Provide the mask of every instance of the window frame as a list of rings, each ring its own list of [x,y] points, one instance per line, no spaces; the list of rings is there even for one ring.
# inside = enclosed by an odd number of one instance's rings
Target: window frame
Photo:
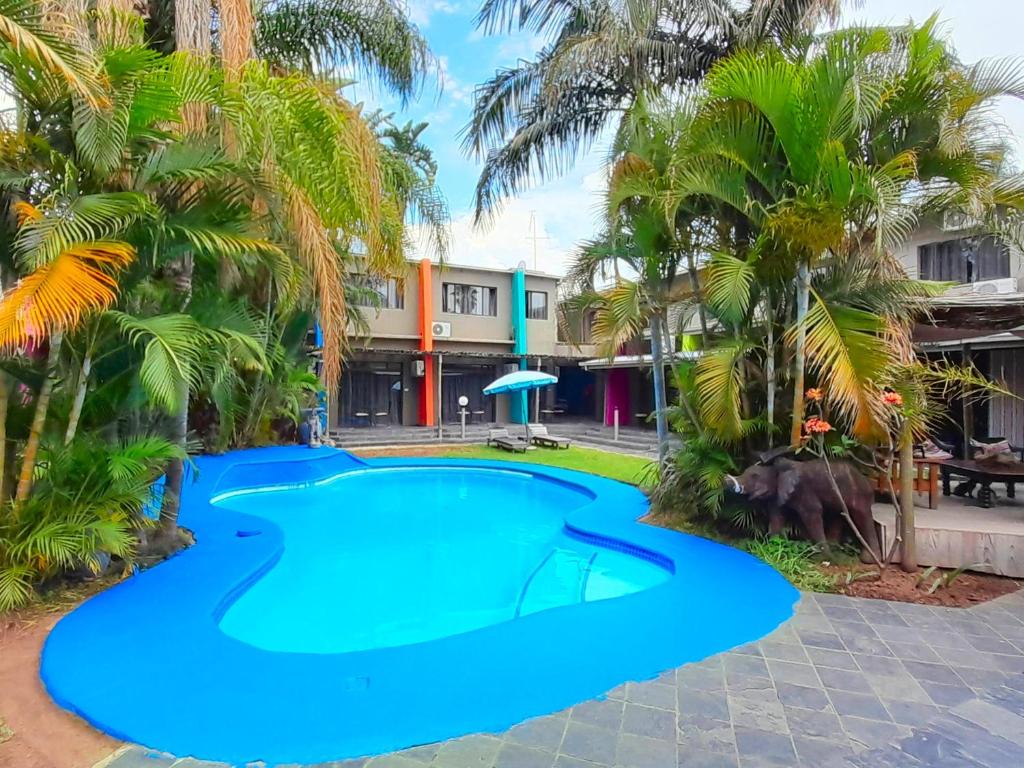
[[[450,282],[442,282],[442,313],[475,317],[498,317],[498,287],[485,285]],[[473,290],[480,290],[481,299],[486,296],[486,301],[481,300],[480,311],[468,311],[464,308],[472,302],[467,299]],[[460,296],[455,300],[456,292]]]
[[[533,290],[525,290],[525,300],[526,316],[527,320],[536,320],[545,321],[549,319],[549,296],[547,291]],[[530,300],[532,296],[543,296],[543,314],[539,316],[534,315]]]
[[[377,303],[366,303],[356,302],[356,306],[378,310],[394,310],[401,311],[405,309],[404,302],[404,287],[398,278],[367,275],[363,274],[358,278],[363,288],[374,292],[381,300]]]

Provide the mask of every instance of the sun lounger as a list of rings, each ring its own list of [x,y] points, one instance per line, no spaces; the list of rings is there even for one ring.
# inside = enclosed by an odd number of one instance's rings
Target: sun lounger
[[[496,447],[513,452],[526,452],[529,443],[519,437],[512,437],[507,428],[496,428],[488,430],[487,446],[493,445]]]
[[[549,434],[546,426],[541,424],[530,424],[528,426],[531,442],[537,445],[547,447],[568,449],[570,446],[570,439]]]

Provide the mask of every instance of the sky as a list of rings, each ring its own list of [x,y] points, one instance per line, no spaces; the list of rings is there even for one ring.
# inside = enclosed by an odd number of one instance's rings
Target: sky
[[[473,21],[481,0],[408,0],[410,15],[428,41],[438,59],[444,85],[439,95],[436,86],[428,86],[421,97],[404,109],[397,102],[371,90],[364,83],[353,86],[351,97],[394,114],[399,125],[410,119],[430,123],[421,138],[432,148],[439,166],[439,182],[451,208],[452,234],[451,263],[508,268],[525,261],[527,268],[563,275],[577,243],[595,234],[599,225],[605,149],[599,145],[579,157],[572,172],[536,187],[505,203],[499,216],[485,229],[473,226],[473,192],[481,166],[460,150],[460,133],[471,113],[474,88],[501,68],[513,66],[519,58],[530,58],[544,41],[528,33],[490,37],[477,32]],[[1024,28],[1024,3],[1019,0],[864,0],[849,3],[842,22],[901,23],[909,19],[920,22],[938,11],[944,33],[950,36],[963,61],[972,63],[982,58],[1000,58],[1024,55],[1021,33]],[[999,105],[1000,112],[1011,131],[1024,140],[1024,103],[1007,101]],[[1018,155],[1024,160],[1024,142],[1018,142]]]

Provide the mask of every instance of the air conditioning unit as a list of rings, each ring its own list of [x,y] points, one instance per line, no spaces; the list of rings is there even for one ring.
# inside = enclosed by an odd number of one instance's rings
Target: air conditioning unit
[[[416,377],[423,377],[425,374],[425,360],[415,360],[413,367],[413,375]]]
[[[436,338],[451,338],[451,322],[433,322],[431,330],[432,336]]]
[[[997,294],[1012,293],[1017,293],[1017,282],[1016,278],[1000,278],[997,280],[985,280],[971,284],[971,293],[980,296],[993,296]]]

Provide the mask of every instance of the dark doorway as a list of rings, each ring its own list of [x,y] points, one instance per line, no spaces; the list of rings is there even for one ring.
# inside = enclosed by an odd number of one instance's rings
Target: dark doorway
[[[458,398],[464,394],[470,401],[466,408],[469,413],[468,421],[494,421],[494,398],[485,396],[481,390],[495,379],[493,367],[450,366],[446,363],[443,367],[442,376],[442,419],[446,422],[460,422]]]
[[[593,418],[595,413],[595,386],[596,378],[594,373],[575,366],[561,366],[558,372],[558,382],[556,386],[556,405],[569,416]]]
[[[367,426],[398,425],[402,423],[402,376],[400,364],[382,364],[370,366],[350,367],[343,373],[339,406],[340,426]]]

